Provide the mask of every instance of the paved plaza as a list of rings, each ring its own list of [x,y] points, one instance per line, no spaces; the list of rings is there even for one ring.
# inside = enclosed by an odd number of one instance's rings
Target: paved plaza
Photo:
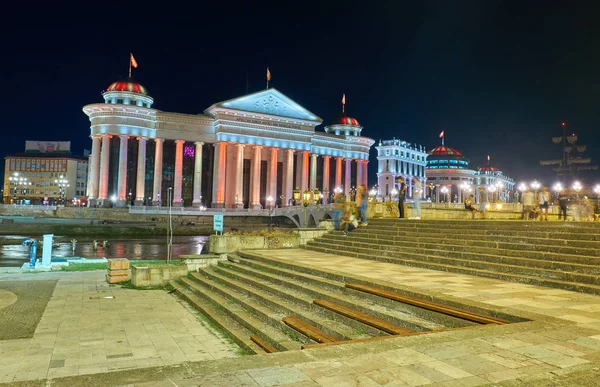
[[[105,386],[269,386],[284,385],[307,386],[412,386],[425,385],[466,387],[479,385],[570,386],[596,386],[600,373],[600,297],[582,293],[391,264],[296,249],[259,251],[262,255],[368,280],[376,284],[387,284],[432,296],[440,300],[487,308],[528,321],[499,326],[489,326],[424,335],[256,356],[238,356],[235,347],[216,335],[174,297],[163,291],[139,291],[109,286],[104,282],[103,273],[52,273],[17,277],[24,280],[45,280],[58,277],[58,283],[32,339],[0,341],[0,381],[16,386],[46,386],[46,380],[19,382],[23,380],[52,378],[52,386],[70,385]],[[3,275],[0,280],[15,279],[15,275]]]

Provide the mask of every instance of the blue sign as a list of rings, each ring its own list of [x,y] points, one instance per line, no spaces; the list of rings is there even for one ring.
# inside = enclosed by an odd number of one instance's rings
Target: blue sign
[[[222,232],[223,230],[224,218],[223,214],[215,214],[214,217],[213,224],[213,228],[215,231],[219,231]]]

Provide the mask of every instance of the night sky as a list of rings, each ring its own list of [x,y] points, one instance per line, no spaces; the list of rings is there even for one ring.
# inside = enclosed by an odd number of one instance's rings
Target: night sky
[[[363,134],[376,140],[398,138],[431,149],[439,144],[438,134],[445,129],[447,145],[457,148],[470,158],[472,167],[485,164],[489,153],[493,164],[518,181],[537,177],[550,184],[555,180],[549,167],[539,167],[539,158],[561,158],[561,149],[550,138],[561,134],[560,122],[565,121],[570,131],[579,134],[579,143],[588,145],[587,156],[600,163],[600,48],[600,29],[597,9],[586,8],[584,2],[525,1],[470,1],[448,2],[355,1],[329,2],[213,2],[212,7],[198,1],[194,7],[153,6],[151,2],[103,2],[93,8],[69,8],[58,3],[30,8],[5,8],[2,26],[3,53],[0,65],[3,137],[0,154],[23,152],[25,140],[71,140],[73,153],[80,154],[91,147],[88,119],[81,109],[85,104],[102,102],[101,93],[111,82],[127,77],[129,51],[133,53],[139,65],[132,76],[148,88],[158,110],[198,114],[214,103],[244,94],[248,75],[250,93],[265,88],[265,67],[271,67],[272,85],[326,121],[339,114],[342,92],[347,96],[346,112],[364,125]],[[375,183],[376,149],[371,150],[370,183]],[[584,183],[600,183],[599,171],[584,176]]]

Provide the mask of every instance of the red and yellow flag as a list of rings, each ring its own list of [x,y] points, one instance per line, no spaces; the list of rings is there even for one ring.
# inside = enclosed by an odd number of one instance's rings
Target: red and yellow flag
[[[346,103],[346,99],[345,94],[344,92],[342,99],[342,101],[341,101],[344,106]]]
[[[271,74],[268,66],[266,72],[266,77],[267,81],[270,81],[271,79]]]
[[[439,135],[440,138],[443,138],[444,136],[444,131],[443,129]]]
[[[131,66],[134,66],[132,67],[137,68],[138,66],[138,64],[134,57],[132,53],[130,53],[130,60]]]

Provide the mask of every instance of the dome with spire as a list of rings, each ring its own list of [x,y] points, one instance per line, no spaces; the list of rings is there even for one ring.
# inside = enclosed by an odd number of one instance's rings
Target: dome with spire
[[[357,119],[353,117],[348,116],[344,113],[340,114],[340,115],[333,119],[329,126],[334,125],[345,125],[356,126],[360,127],[361,126]]]
[[[139,83],[134,81],[130,78],[120,81],[113,82],[106,90],[107,92],[114,91],[128,92],[137,93],[141,94],[148,95],[148,91],[144,86]]]
[[[426,169],[468,169],[469,163],[469,159],[464,156],[461,152],[449,146],[441,145],[429,151],[426,161]]]

